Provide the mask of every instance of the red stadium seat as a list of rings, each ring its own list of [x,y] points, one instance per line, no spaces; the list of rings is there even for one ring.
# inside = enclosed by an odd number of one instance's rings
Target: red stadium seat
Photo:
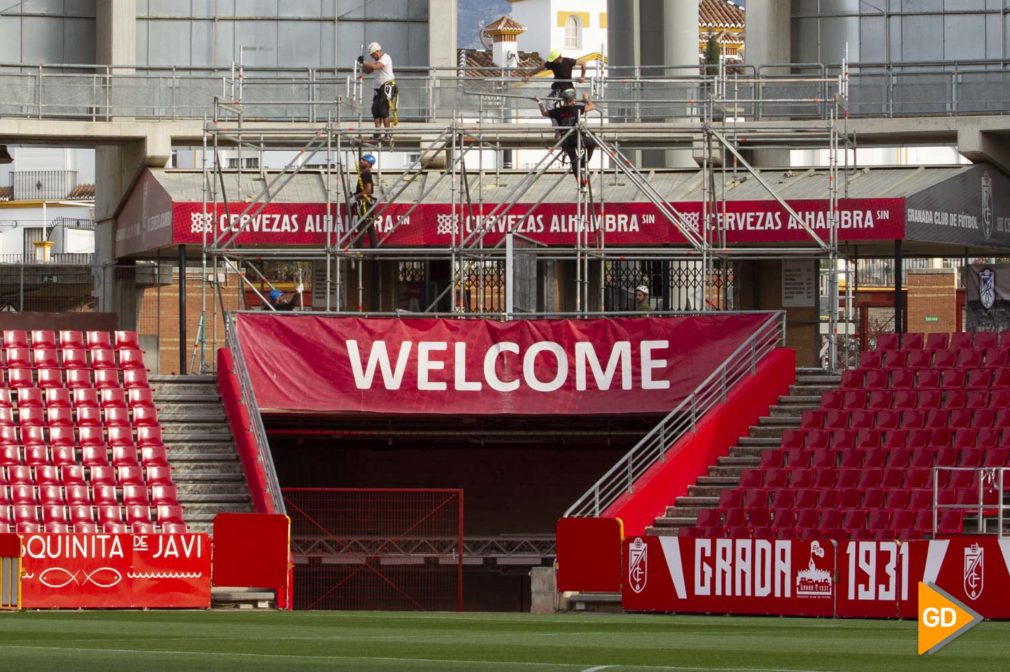
[[[132,388],[127,390],[127,396],[128,404],[135,413],[137,408],[144,408],[155,409],[152,391],[148,388]]]
[[[35,483],[39,486],[52,486],[59,487],[61,484],[60,473],[57,467],[49,465],[35,467]]]
[[[39,487],[39,501],[42,506],[65,506],[65,501],[62,487],[55,485],[45,485]]]
[[[149,486],[160,485],[172,485],[171,468],[169,467],[150,466],[146,468],[146,481]]]
[[[121,393],[119,375],[118,369],[99,369],[94,371],[94,384],[95,388],[101,391],[117,391]]]
[[[892,393],[892,408],[896,410],[903,410],[915,408],[917,404],[917,392],[910,390],[897,390]],[[937,391],[937,403],[939,403],[939,394]]]
[[[17,392],[17,403],[19,411],[28,408],[34,408],[43,409],[43,396],[41,390],[33,387],[20,389]]]
[[[114,369],[118,368],[116,363],[114,351],[112,349],[100,348],[91,348],[91,367],[96,370],[105,369]]]
[[[143,354],[139,349],[124,349],[118,351],[119,357],[119,367],[124,370],[131,369],[145,369]]]
[[[165,523],[159,525],[163,533],[168,534],[182,534],[187,532],[187,526],[183,523]]]
[[[143,466],[168,466],[167,457],[165,447],[156,445],[157,446],[146,446],[142,448],[141,459]],[[770,451],[774,453],[779,451]]]
[[[948,342],[948,335],[945,333],[932,333],[927,335],[924,347],[925,350],[930,351],[943,350],[947,348]]]
[[[951,349],[971,349],[974,347],[973,340],[974,333],[970,332],[956,332],[951,335],[950,346]]]
[[[27,388],[38,391],[34,386],[33,371],[27,368],[13,368],[7,370],[7,384],[11,389],[20,391]]]
[[[991,331],[979,331],[975,333],[974,343],[973,345],[976,350],[982,350],[988,348],[995,348],[998,344],[998,333]]]
[[[883,368],[904,368],[906,365],[907,352],[902,350],[889,350],[882,353],[880,365]]]
[[[95,523],[89,522],[81,522],[73,524],[73,531],[78,534],[95,534],[99,532],[99,528]]]
[[[916,372],[912,370],[904,369],[891,370],[891,375],[890,386],[894,389],[911,389],[916,387]]]
[[[892,408],[893,394],[888,390],[875,390],[870,392],[866,401],[866,408],[869,410],[883,410]]]
[[[901,342],[900,349],[908,351],[909,350],[920,350],[924,348],[925,338],[924,334],[919,332],[909,332],[901,335],[900,338]]]
[[[71,396],[69,390],[61,388],[51,388],[44,391],[44,401],[47,409],[64,408],[68,409],[71,408]]]
[[[137,444],[139,447],[160,446],[164,446],[162,431],[160,426],[143,426],[137,428]]]
[[[940,350],[933,353],[932,367],[937,370],[941,370],[953,368],[957,367],[958,350]]]
[[[178,505],[178,494],[176,486],[172,485],[159,485],[151,487],[151,501],[155,506],[162,505]],[[714,512],[716,510],[703,510],[699,512],[698,524],[709,524],[707,523],[702,523],[702,513]]]
[[[86,346],[92,350],[97,348],[112,349],[112,341],[109,332],[99,331],[87,331],[85,334]]]
[[[989,408],[990,404],[990,393],[988,389],[983,390],[972,390],[968,392],[965,404],[965,408],[976,409]]]
[[[116,407],[109,407],[103,409],[104,421],[105,426],[109,428],[131,428],[131,421],[129,412],[126,408]]]
[[[824,412],[820,410],[808,410],[803,412],[800,427],[803,429],[820,429],[823,425]]]
[[[855,447],[856,432],[851,430],[836,430],[831,432],[831,440],[830,444],[832,448],[839,450],[846,451],[850,450]]]
[[[836,410],[842,407],[843,401],[846,391],[840,389],[838,390],[830,390],[821,394],[821,409],[826,410]]]
[[[114,334],[114,344],[116,349],[140,349],[138,334],[134,331],[116,331]]]
[[[112,465],[116,467],[125,466],[135,466],[139,465],[136,447],[131,444],[129,445],[120,445],[112,446]]]
[[[115,486],[115,471],[111,466],[105,465],[95,465],[88,469],[91,484],[97,486],[102,485]]]
[[[19,424],[22,428],[27,427],[41,427],[45,425],[45,412],[41,406],[37,407],[32,406],[19,409],[18,414]]]
[[[880,351],[898,349],[899,345],[899,336],[895,333],[882,333],[877,336],[876,341],[876,350]]]
[[[33,365],[32,360],[32,351],[26,347],[8,347],[5,351],[5,362],[7,368],[20,368],[31,369]]]
[[[69,406],[48,406],[45,413],[45,423],[49,428],[66,427],[73,427],[73,421],[72,412]]]
[[[111,485],[96,485],[92,486],[92,500],[96,506],[118,506],[117,489]]]
[[[919,390],[934,391],[939,386],[940,378],[940,371],[933,369],[924,369],[916,371],[916,386]]]
[[[87,485],[87,480],[85,474],[84,467],[80,465],[66,465],[61,468],[62,481],[64,486],[75,485]]]
[[[38,523],[38,518],[37,507],[33,504],[19,504],[12,507],[13,520],[17,523]]]
[[[0,387],[0,408],[4,408],[9,409],[13,408],[14,404],[12,399],[11,390],[7,388]]]
[[[35,446],[39,446],[46,447],[46,442],[45,433],[43,428],[39,426],[27,426],[21,428],[20,432],[21,442],[24,447]]]
[[[116,467],[117,481],[120,486],[125,485],[143,485],[145,481],[143,472],[140,466],[122,466]]]
[[[11,485],[11,501],[14,506],[23,505],[35,506],[38,502],[35,486],[28,484]]]
[[[94,513],[92,507],[85,503],[69,505],[69,517],[70,521],[75,527],[75,531],[79,531],[76,525],[83,523],[95,523]]]
[[[34,368],[59,368],[60,364],[57,350],[54,348],[32,348],[31,363]]]
[[[61,352],[62,365],[64,369],[71,370],[86,370],[91,368],[87,358],[87,350],[80,348],[63,348]]]
[[[881,364],[882,353],[874,350],[861,352],[859,368],[864,369],[868,369],[879,368]]]
[[[53,444],[51,447],[51,454],[52,464],[57,467],[71,466],[76,464],[75,450],[73,445],[59,445]],[[72,430],[69,431],[72,438]]]
[[[0,428],[0,446],[16,446],[19,444],[16,430],[13,426],[3,425]]]
[[[842,375],[840,387],[844,389],[858,389],[862,387],[864,382],[863,370],[856,369],[858,370],[848,370],[843,372]]]
[[[112,407],[127,408],[125,395],[123,390],[117,387],[99,390],[99,397],[100,405],[104,408]]]
[[[41,348],[56,348],[56,336],[55,332],[48,330],[33,330],[30,337],[31,343],[31,347],[36,349]]]
[[[127,506],[136,505],[140,505],[147,507],[150,503],[149,493],[146,485],[125,485],[122,487],[123,499],[123,504]]]
[[[13,409],[6,407],[0,407],[0,426],[9,427],[15,426]]]
[[[105,439],[104,432],[100,427],[98,428],[87,426],[83,426],[78,428],[78,436],[80,447],[98,447],[103,448],[107,445]]]
[[[133,505],[125,507],[126,513],[126,524],[131,525],[138,523],[150,523],[151,519],[150,506],[146,505]]]
[[[84,506],[90,509],[91,499],[90,489],[85,485],[69,485],[65,487],[67,504],[72,507],[77,506]]]
[[[94,445],[82,446],[81,450],[82,454],[82,462],[83,466],[91,467],[108,466],[108,458],[107,449],[104,444],[100,445]]]
[[[63,348],[69,347],[84,348],[85,346],[85,342],[83,334],[81,331],[73,331],[65,330],[63,331],[59,331],[58,336],[59,341],[58,345]]]
[[[158,417],[156,409],[152,407],[138,406],[133,408],[133,414],[132,421],[134,427],[149,427],[158,426]]]
[[[865,387],[869,389],[885,389],[890,386],[889,371],[880,369],[876,370],[871,370],[866,371],[864,379]]]
[[[991,347],[985,349],[982,353],[982,357],[984,366],[991,368],[1005,367],[1007,365],[1008,355],[1010,355],[1010,351],[999,348]]]
[[[109,532],[108,526],[111,524],[123,524],[122,512],[118,505],[107,505],[103,506],[97,506],[97,523],[107,532]]]
[[[988,390],[992,383],[992,370],[983,368],[981,369],[973,369],[969,370],[966,382],[967,387],[976,389],[980,388]]]
[[[37,377],[37,385],[41,390],[58,389],[63,388],[64,384],[61,370],[57,368],[42,368],[37,370],[36,379]]]
[[[16,444],[0,446],[0,467],[12,466],[21,464],[20,449]]]
[[[149,389],[149,382],[146,369],[134,368],[136,369],[125,369],[123,372],[123,385],[127,390],[140,389]]]
[[[102,415],[99,407],[83,406],[76,409],[76,418],[77,426],[81,428],[87,427],[90,428],[102,428]]]
[[[93,383],[90,370],[81,369],[65,370],[65,379],[66,387],[74,392],[83,391],[87,391],[94,392],[93,388]]]
[[[931,366],[932,352],[925,350],[915,350],[907,353],[906,367],[912,369],[927,369]]]
[[[28,348],[30,345],[28,334],[25,330],[4,330],[3,335],[3,342],[4,348]]]
[[[132,428],[128,427],[111,427],[107,429],[107,441],[109,446],[114,448],[122,446],[125,447],[135,447]]]

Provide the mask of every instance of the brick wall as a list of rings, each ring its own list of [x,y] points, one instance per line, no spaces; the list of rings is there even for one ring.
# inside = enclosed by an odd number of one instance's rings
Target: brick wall
[[[924,269],[915,271],[909,271],[907,275],[907,331],[912,332],[937,333],[950,333],[958,331],[957,319],[957,277],[955,269]]]
[[[179,282],[177,268],[172,275],[171,285],[145,287],[141,290],[139,316],[137,330],[148,353],[151,373],[170,374],[179,373]],[[186,287],[186,301],[187,369],[191,360],[202,308],[202,286],[200,269],[192,268],[187,270]],[[212,285],[208,285],[207,325],[205,339],[205,351],[208,364],[214,366],[216,349],[224,345],[224,324],[220,309],[221,303]],[[239,292],[241,282],[235,274],[222,274],[221,293],[225,309],[231,311],[239,308],[242,300]],[[217,304],[217,318],[212,320],[213,314],[212,302]],[[216,321],[216,341],[214,326]]]

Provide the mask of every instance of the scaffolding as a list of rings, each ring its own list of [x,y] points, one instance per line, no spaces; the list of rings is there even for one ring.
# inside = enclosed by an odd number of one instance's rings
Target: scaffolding
[[[826,361],[835,369],[845,356],[836,343],[840,325],[851,321],[838,294],[839,281],[848,277],[850,264],[839,257],[839,199],[844,197],[855,140],[847,132],[848,68],[844,64],[836,76],[783,76],[782,84],[789,92],[804,84],[811,96],[755,100],[757,81],[719,66],[715,75],[671,78],[671,99],[690,106],[692,122],[667,123],[662,120],[606,123],[626,101],[608,99],[606,70],[601,68],[588,85],[606,114],[582,116],[575,127],[563,129],[532,123],[518,113],[507,119],[501,113],[503,97],[531,98],[496,86],[493,91],[477,90],[468,79],[460,87],[465,96],[479,98],[477,118],[467,118],[455,110],[442,119],[409,128],[391,128],[389,144],[370,141],[375,130],[362,118],[365,90],[360,72],[351,75],[326,122],[307,125],[255,125],[244,122],[241,68],[214,104],[213,116],[205,121],[203,163],[202,314],[214,324],[217,310],[224,311],[220,284],[212,282],[222,268],[233,271],[267,310],[275,309],[260,287],[275,288],[257,264],[265,259],[322,262],[325,298],[319,306],[329,312],[365,312],[365,285],[382,282],[377,272],[364,276],[369,262],[384,260],[412,263],[440,260],[449,263],[448,283],[419,313],[437,312],[447,296],[456,314],[496,314],[505,320],[537,309],[517,305],[514,286],[517,259],[573,262],[575,278],[575,313],[586,315],[606,312],[606,278],[624,264],[665,260],[702,275],[701,287],[690,290],[694,310],[729,308],[729,300],[711,299],[729,285],[734,260],[772,258],[814,258],[825,262],[828,291]],[[323,186],[325,244],[309,247],[267,248],[241,245],[241,235],[299,173],[316,173]],[[780,196],[745,154],[757,150],[787,151],[799,148],[827,149],[827,232],[822,236]],[[562,165],[566,142],[574,142],[579,158],[591,143],[599,151],[599,163],[585,165],[586,187],[576,189],[574,244],[547,246],[513,229],[508,214],[521,202],[527,217],[541,206],[548,193],[570,177]],[[729,244],[727,183],[744,175],[756,181],[787,214],[791,224],[806,234],[804,244],[761,247]],[[658,246],[607,246],[605,221],[609,186],[623,178],[683,240],[682,244]],[[689,152],[700,168],[703,198],[700,218],[687,217],[655,189],[637,154],[652,150]],[[449,245],[403,247],[388,245],[390,237],[419,205],[447,180],[450,192]],[[823,108],[823,119],[802,126],[748,121],[742,114],[758,104]],[[485,202],[485,184],[500,184],[503,152],[538,148],[543,156],[492,203]],[[357,180],[358,160],[364,151],[379,155],[375,200],[356,212],[351,187]],[[269,150],[289,150],[293,155],[282,169],[272,172],[244,167],[244,152],[262,153]],[[417,152],[408,166],[383,184],[383,153]],[[374,246],[363,247],[363,238],[377,221],[390,221]],[[388,212],[411,187],[415,192],[408,208],[392,221]],[[531,204],[522,199],[543,179],[552,186]],[[221,156],[226,149],[237,154],[236,170],[225,166]],[[499,300],[487,301],[490,284],[505,290]],[[499,221],[508,223],[499,241],[491,242],[487,233],[500,230]],[[359,123],[335,122],[356,111]],[[349,275],[357,274],[356,297],[350,290]],[[232,226],[217,225],[225,214]],[[766,75],[760,85],[775,86]],[[201,369],[208,360],[201,352]]]

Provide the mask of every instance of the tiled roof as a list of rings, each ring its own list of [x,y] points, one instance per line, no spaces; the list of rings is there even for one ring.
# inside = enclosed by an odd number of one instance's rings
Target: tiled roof
[[[79,184],[68,194],[67,199],[70,200],[95,200],[95,184]]]
[[[514,34],[518,34],[526,32],[527,28],[523,25],[518,23],[509,16],[505,15],[494,21],[483,28],[482,32],[490,35],[495,33]]]
[[[461,49],[457,52],[462,56],[456,61],[467,68],[481,68],[481,70],[466,70],[465,77],[500,77],[504,75],[503,70],[493,62],[492,54],[486,50],[468,49]],[[537,52],[518,51],[519,59],[518,69],[531,71],[538,70],[542,67],[543,61]]]
[[[707,27],[734,27],[745,28],[745,14],[743,9],[728,0],[701,0],[699,11],[699,25]]]

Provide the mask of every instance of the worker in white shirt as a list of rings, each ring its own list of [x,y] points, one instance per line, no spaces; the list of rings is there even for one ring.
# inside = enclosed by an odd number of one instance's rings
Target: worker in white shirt
[[[373,73],[374,92],[372,106],[372,115],[376,129],[389,129],[391,125],[397,125],[398,88],[396,84],[391,56],[383,52],[381,45],[375,41],[368,45],[367,50],[370,60],[366,59],[362,56],[358,59],[365,73]],[[373,140],[380,143],[384,138],[387,142],[390,138],[388,131],[382,137],[378,131],[373,136]]]

